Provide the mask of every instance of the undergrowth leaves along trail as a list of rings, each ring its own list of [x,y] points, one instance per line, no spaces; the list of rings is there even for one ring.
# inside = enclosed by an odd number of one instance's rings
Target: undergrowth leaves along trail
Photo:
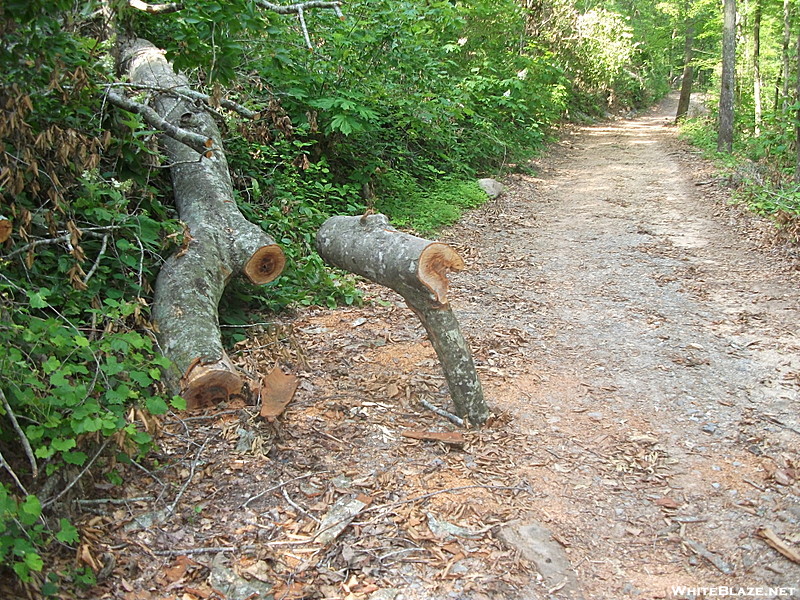
[[[403,431],[454,431],[452,424],[420,407],[419,398],[447,405],[444,381],[419,324],[397,297],[369,286],[367,292],[381,301],[363,308],[305,310],[284,323],[267,326],[232,353],[242,367],[266,372],[276,361],[300,375],[300,389],[285,415],[272,424],[258,420],[256,407],[229,406],[206,416],[175,415],[162,424],[160,464],[144,465],[126,490],[101,489],[97,496],[143,498],[120,504],[91,504],[83,526],[98,531],[84,558],[111,565],[92,598],[207,598],[229,585],[252,585],[228,596],[270,588],[275,598],[422,599],[526,599],[577,597],[540,582],[535,569],[496,537],[500,526],[515,519],[542,524],[565,550],[585,599],[675,598],[674,586],[799,586],[800,567],[778,551],[800,543],[798,463],[800,379],[800,273],[785,252],[767,245],[710,184],[707,167],[676,139],[670,102],[639,118],[575,129],[535,165],[537,176],[511,176],[506,195],[469,215],[442,236],[465,256],[469,268],[453,279],[453,303],[472,346],[496,418],[484,429],[433,443],[405,437]],[[320,523],[345,498],[357,500],[360,512],[336,540],[320,543]]]

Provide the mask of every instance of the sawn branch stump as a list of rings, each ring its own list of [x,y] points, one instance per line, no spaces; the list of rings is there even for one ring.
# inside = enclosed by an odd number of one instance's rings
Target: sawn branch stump
[[[322,258],[330,264],[364,277],[399,293],[422,322],[441,364],[457,414],[475,426],[483,425],[489,414],[471,353],[447,300],[448,282],[446,273],[463,269],[463,261],[453,249],[446,244],[430,241],[401,232],[391,226],[384,215],[377,214],[360,217],[335,216],[327,220],[320,229],[316,237],[317,250]]]

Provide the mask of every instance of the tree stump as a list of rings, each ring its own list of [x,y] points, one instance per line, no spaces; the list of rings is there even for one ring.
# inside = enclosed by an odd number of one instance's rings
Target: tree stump
[[[462,270],[464,262],[449,245],[427,240],[401,232],[391,226],[384,215],[377,214],[360,217],[335,216],[329,219],[323,224],[316,236],[316,246],[321,257],[330,264],[359,275],[399,293],[420,319],[436,352],[443,370],[457,414],[475,426],[483,425],[489,414],[471,353],[447,299],[448,285],[447,272]]]

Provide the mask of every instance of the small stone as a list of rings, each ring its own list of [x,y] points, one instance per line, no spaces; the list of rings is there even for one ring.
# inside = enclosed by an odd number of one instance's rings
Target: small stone
[[[488,178],[478,179],[478,184],[483,191],[488,195],[490,199],[495,199],[504,192],[504,186],[499,182],[494,179]]]
[[[716,425],[711,423],[707,423],[702,427],[702,431],[709,434],[713,434],[717,430],[717,426]]]

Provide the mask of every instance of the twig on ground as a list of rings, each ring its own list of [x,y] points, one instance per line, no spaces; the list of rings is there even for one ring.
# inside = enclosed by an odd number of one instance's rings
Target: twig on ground
[[[193,421],[198,421],[211,419],[226,415],[233,414],[237,414],[241,411],[238,409],[233,409],[229,410],[225,410],[207,415],[179,418],[175,420],[183,423]]]
[[[460,427],[464,427],[465,424],[463,419],[454,414],[437,407],[431,403],[424,399],[420,399],[420,404],[429,410],[449,420]]]
[[[265,490],[250,498],[242,504],[239,508],[245,508],[252,502],[275,490],[279,489],[290,483],[307,478],[320,473],[308,473],[301,476],[299,476],[282,483],[280,483]]]
[[[33,478],[38,478],[38,468],[34,453],[27,437],[19,424],[13,411],[5,395],[4,391],[0,387],[0,399],[1,399],[14,428],[20,439],[32,469],[32,474]],[[15,480],[19,483],[19,482],[15,476]]]
[[[471,489],[485,489],[491,491],[529,491],[529,488],[518,486],[499,486],[476,484],[464,486],[439,490],[411,498],[374,506],[365,509],[361,513],[375,512],[380,510],[427,499],[434,496],[446,493],[451,493]]]
[[[146,502],[150,502],[155,500],[155,498],[151,496],[140,496],[142,497],[124,498],[113,498],[91,499],[78,499],[76,502],[81,505],[111,504],[116,505],[125,505],[129,503],[141,501]]]
[[[332,435],[320,430],[313,426],[311,430],[318,434],[328,438],[340,444],[351,447],[351,448],[355,446],[351,443],[340,439]]]
[[[174,513],[179,502],[194,477],[195,472],[200,456],[204,450],[208,442],[209,438],[206,438],[193,459],[190,467],[190,471],[189,475],[181,488],[174,501],[167,511],[167,516],[171,516]]]
[[[293,507],[301,513],[319,524],[321,521],[317,518],[308,512],[293,501],[291,499],[286,491],[285,487],[281,487],[282,494],[287,502]]]
[[[257,547],[254,545],[243,545],[241,546],[207,547],[154,551],[150,551],[150,553],[156,556],[175,556],[210,553],[234,552],[244,550],[251,550]]]

